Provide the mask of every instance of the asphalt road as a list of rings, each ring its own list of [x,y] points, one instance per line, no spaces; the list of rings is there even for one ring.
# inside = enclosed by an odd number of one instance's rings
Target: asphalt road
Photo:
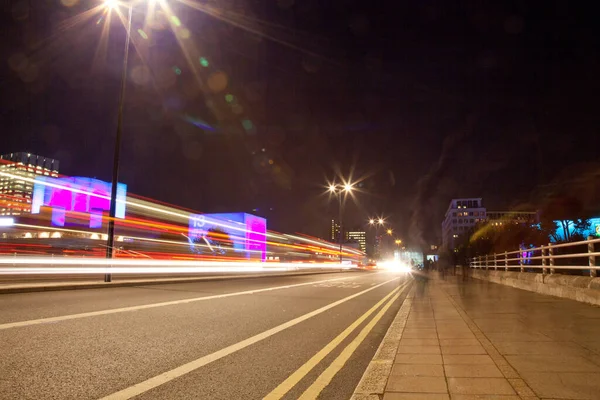
[[[0,274],[0,286],[6,285],[50,283],[81,282],[104,282],[104,274],[79,274],[25,274],[16,275]],[[246,273],[242,271],[228,272],[211,272],[209,273],[200,271],[193,273],[162,273],[112,274],[112,282],[124,281],[145,280],[172,278],[190,278],[217,276],[238,275]],[[273,273],[280,274],[286,271],[276,271],[272,272],[265,268],[265,270],[260,272],[251,272],[253,275],[259,273],[264,274]],[[291,270],[288,272],[295,272],[310,271],[311,268],[303,266],[295,270]],[[332,272],[338,272],[338,270],[332,269]],[[322,271],[319,269],[312,269],[317,270]]]
[[[0,398],[13,399],[121,399],[261,399],[270,394],[270,398],[298,399],[306,391],[306,398],[347,399],[351,395],[395,315],[411,284],[407,277],[388,273],[347,272],[340,273],[118,288],[0,295]]]

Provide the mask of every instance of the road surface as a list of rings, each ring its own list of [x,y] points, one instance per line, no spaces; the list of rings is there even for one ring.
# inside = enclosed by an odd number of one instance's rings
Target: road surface
[[[408,291],[411,281],[406,276],[387,273],[347,272],[326,274],[174,284],[138,287],[0,295],[0,398],[31,399],[235,399],[295,399],[300,398],[347,399],[352,393]]]

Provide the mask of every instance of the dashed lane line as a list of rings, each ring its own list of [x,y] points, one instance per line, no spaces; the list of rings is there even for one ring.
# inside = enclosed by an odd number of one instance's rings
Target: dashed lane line
[[[52,317],[29,320],[0,324],[0,330],[24,327],[49,323],[61,322],[71,320],[135,311],[143,310],[161,307],[185,304],[197,302],[231,297],[265,292],[292,288],[304,286],[313,285],[320,283],[349,279],[354,277],[343,277],[317,281],[307,282],[303,283],[250,290],[238,292],[215,295],[155,303],[134,306],[81,313]]]
[[[270,337],[276,334],[339,305],[399,279],[400,278],[393,278],[377,285],[341,299],[270,329],[244,340],[224,348],[211,354],[204,356],[168,371],[148,379],[144,381],[102,398],[101,400],[123,400],[132,398],[171,381],[196,370],[204,366]]]

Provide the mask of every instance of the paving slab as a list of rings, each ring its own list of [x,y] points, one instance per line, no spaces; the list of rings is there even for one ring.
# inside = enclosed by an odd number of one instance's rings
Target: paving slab
[[[488,282],[451,277],[441,279],[431,272],[428,280],[417,281],[410,309],[385,389],[379,396],[385,400],[398,400],[402,399],[503,400],[600,399],[600,309],[586,304],[542,295]]]

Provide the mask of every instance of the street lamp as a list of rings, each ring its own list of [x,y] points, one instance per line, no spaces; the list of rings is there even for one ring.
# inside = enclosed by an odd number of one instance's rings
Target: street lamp
[[[378,237],[378,233],[379,227],[384,225],[384,221],[385,222],[383,218],[380,217],[376,219],[372,217],[369,221],[370,225],[375,227],[375,246],[377,250],[375,252],[375,258],[377,258],[379,252]]]
[[[113,258],[114,254],[114,235],[115,225],[116,203],[120,157],[122,126],[124,102],[127,77],[129,50],[131,34],[132,12],[133,6],[129,3],[128,10],[128,19],[126,29],[126,34],[120,92],[119,96],[117,122],[116,135],[114,147],[114,152],[111,191],[109,217],[108,226],[106,258]],[[103,3],[109,11],[117,7],[120,3],[116,0],[107,0]],[[112,282],[112,274],[106,273],[104,279],[105,282]]]
[[[387,232],[388,235],[392,235],[393,234],[393,230],[392,229],[388,229]]]
[[[342,254],[343,250],[343,206],[343,202],[342,195],[351,193],[353,189],[353,184],[347,182],[342,185],[330,184],[328,188],[329,193],[337,197],[339,202],[338,208],[339,212],[339,258],[340,264],[342,264],[343,258]]]

